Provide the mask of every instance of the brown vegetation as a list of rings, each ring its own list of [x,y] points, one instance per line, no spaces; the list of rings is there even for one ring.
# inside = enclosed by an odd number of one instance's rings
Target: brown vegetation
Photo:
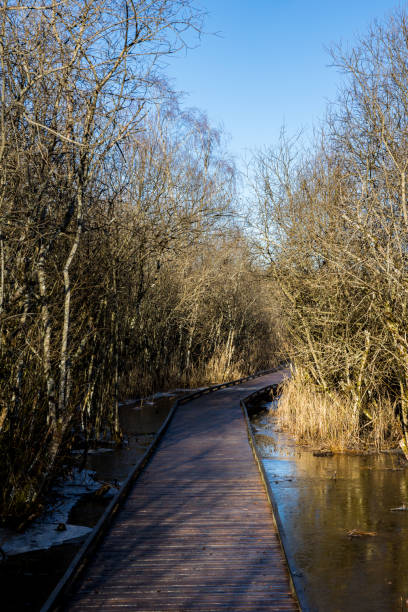
[[[337,392],[330,393],[319,391],[307,375],[300,371],[283,385],[276,417],[276,422],[279,427],[295,436],[298,443],[305,444],[334,451],[355,450],[384,450],[395,446],[401,438],[401,425],[394,408],[387,398],[371,404],[369,416],[361,414],[350,396],[345,393]]]
[[[268,349],[271,328],[265,295],[254,287],[256,269],[242,234],[233,224],[234,169],[223,152],[219,133],[196,111],[187,113],[179,107],[160,70],[160,57],[183,46],[183,31],[200,28],[200,15],[189,0],[120,1],[33,0],[28,6],[18,0],[0,6],[0,439],[0,520],[27,516],[67,459],[73,439],[86,445],[104,435],[120,442],[117,404],[120,395],[140,393],[171,385],[221,380],[267,366],[272,352]]]
[[[256,186],[260,222],[260,251],[265,259],[288,337],[287,351],[296,367],[307,373],[308,387],[300,391],[300,371],[286,393],[302,393],[306,396],[294,410],[315,408],[314,417],[304,419],[305,427],[299,435],[307,438],[312,435],[341,437],[347,446],[369,422],[373,425],[379,416],[389,422],[390,436],[394,426],[391,414],[394,409],[402,427],[402,446],[407,450],[408,434],[408,221],[407,202],[408,142],[408,15],[399,11],[385,25],[375,24],[366,38],[352,50],[334,49],[333,61],[345,74],[344,91],[328,113],[326,124],[317,138],[315,149],[303,155],[296,150],[296,143],[283,137],[280,147],[258,155]],[[330,422],[329,431],[336,430],[337,417],[332,421],[333,412],[342,411],[349,422],[342,433],[318,433],[320,414],[325,413]]]

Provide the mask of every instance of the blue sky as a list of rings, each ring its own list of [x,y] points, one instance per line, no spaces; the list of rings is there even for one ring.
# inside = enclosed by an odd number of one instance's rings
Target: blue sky
[[[353,43],[359,34],[365,33],[373,19],[381,19],[402,4],[392,0],[201,0],[200,5],[209,13],[204,27],[209,33],[219,32],[218,36],[204,35],[198,47],[170,58],[167,72],[177,90],[186,92],[184,106],[194,106],[206,111],[212,124],[223,127],[230,137],[229,150],[235,157],[248,156],[248,151],[277,142],[281,125],[285,123],[288,133],[293,135],[302,127],[307,135],[311,133],[311,128],[324,114],[327,101],[334,98],[342,77],[336,69],[329,67],[330,58],[326,49],[336,42]]]

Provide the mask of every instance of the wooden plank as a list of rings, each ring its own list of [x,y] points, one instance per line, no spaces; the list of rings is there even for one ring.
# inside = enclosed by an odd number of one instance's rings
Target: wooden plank
[[[280,381],[284,373],[276,372],[231,388],[222,389],[179,407],[151,461],[134,485],[127,500],[117,514],[105,538],[77,584],[65,609],[73,611],[92,610],[176,610],[180,611],[195,610],[299,610],[291,591],[289,577],[274,523],[272,512],[248,440],[246,427],[239,401],[255,390]]]

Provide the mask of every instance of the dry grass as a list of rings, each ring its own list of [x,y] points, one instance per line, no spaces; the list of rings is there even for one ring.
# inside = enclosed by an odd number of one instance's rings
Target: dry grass
[[[120,378],[120,398],[145,396],[158,391],[163,391],[177,387],[188,388],[194,388],[206,385],[216,384],[241,378],[258,370],[265,369],[270,364],[258,363],[245,364],[242,359],[234,359],[228,346],[221,347],[209,360],[204,359],[190,367],[188,371],[180,370],[180,359],[176,355],[159,369],[154,369],[141,371],[136,366]]]
[[[238,379],[248,374],[242,366],[243,364],[238,362],[232,361],[231,356],[225,347],[223,350],[219,350],[215,355],[213,355],[203,369],[202,375],[204,380],[208,382],[210,381],[214,383],[214,384],[228,381]]]
[[[282,386],[282,392],[276,416],[278,426],[293,435],[298,443],[316,446],[333,450],[356,450],[361,451],[386,449],[397,445],[401,435],[400,423],[389,400],[371,404],[369,408],[369,415],[362,414],[349,397],[338,394],[328,394],[320,391],[298,371],[295,375]]]

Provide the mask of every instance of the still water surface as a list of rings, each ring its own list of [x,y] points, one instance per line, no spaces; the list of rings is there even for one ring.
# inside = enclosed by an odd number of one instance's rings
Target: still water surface
[[[312,451],[296,446],[291,438],[277,430],[266,409],[251,420],[277,507],[283,532],[282,539],[303,610],[323,612],[408,611],[408,511],[395,511],[391,510],[408,504],[408,472],[405,460],[397,454],[356,455],[336,454],[331,457],[315,457]],[[351,538],[347,535],[353,529],[377,534]],[[273,412],[273,404],[266,405]]]

